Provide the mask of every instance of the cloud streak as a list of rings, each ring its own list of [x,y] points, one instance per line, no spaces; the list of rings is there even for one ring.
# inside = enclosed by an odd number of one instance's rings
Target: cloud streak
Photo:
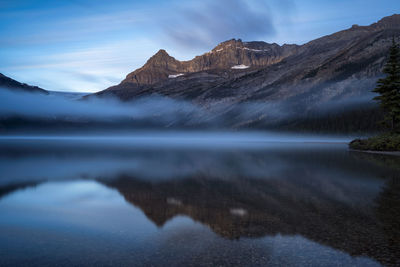
[[[233,38],[256,39],[275,34],[275,29],[270,8],[265,1],[259,0],[250,1],[238,0],[206,0],[191,5],[190,7],[186,6],[177,8],[177,12],[163,24],[166,35],[174,42],[183,47],[208,47],[222,41]]]

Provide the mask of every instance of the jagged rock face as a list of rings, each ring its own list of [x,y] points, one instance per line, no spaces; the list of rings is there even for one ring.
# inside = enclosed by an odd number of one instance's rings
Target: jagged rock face
[[[386,17],[385,17],[382,19],[377,23],[372,24],[371,27],[375,28],[376,29],[395,28],[399,28],[400,26],[400,15],[396,14],[394,14],[394,15]]]
[[[201,105],[210,105],[221,102],[234,104],[251,101],[280,101],[289,99],[296,101],[296,105],[305,106],[324,103],[333,99],[342,99],[361,96],[369,94],[374,87],[378,78],[382,76],[382,70],[394,35],[400,42],[400,15],[393,15],[369,26],[362,26],[354,25],[350,28],[312,41],[301,46],[268,44],[263,42],[243,42],[239,40],[232,40],[222,43],[206,54],[197,57],[190,61],[180,62],[169,56],[165,51],[161,51],[151,58],[145,66],[129,75],[121,84],[96,94],[99,95],[115,95],[125,100],[152,94],[162,95],[174,98],[187,99]],[[183,73],[183,75],[168,79],[168,75],[175,75]],[[249,66],[248,68],[231,68],[238,65]]]
[[[294,53],[297,49],[297,45],[288,45],[280,46],[276,44],[270,44],[263,42],[243,42],[240,40],[231,40],[226,42],[221,43],[210,52],[197,57],[190,61],[184,63],[188,72],[195,72],[216,69],[230,69],[233,67],[242,65],[250,67],[260,67],[267,66],[279,62],[288,56]]]
[[[168,55],[165,50],[161,50],[151,57],[143,67],[127,75],[126,79],[120,84],[126,83],[141,84],[151,84],[167,79],[169,75],[176,74],[183,69],[181,62]]]
[[[47,91],[43,89],[36,86],[31,86],[14,80],[0,73],[0,88],[4,88],[21,90],[25,91],[34,92],[43,93],[47,94]]]
[[[217,69],[223,70],[242,65],[250,68],[267,66],[278,62],[295,52],[298,46],[294,45],[288,45],[280,46],[276,44],[270,44],[263,42],[244,42],[234,39],[220,44],[211,51],[195,58],[189,61],[179,61],[172,57],[164,50],[160,50],[152,57],[151,57],[143,67],[127,75],[126,79],[121,83],[132,83],[142,85],[154,84],[161,81],[166,80],[170,77],[175,79],[174,75],[184,74]]]

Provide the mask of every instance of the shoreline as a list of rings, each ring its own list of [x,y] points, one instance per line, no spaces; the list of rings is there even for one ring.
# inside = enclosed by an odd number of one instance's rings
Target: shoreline
[[[400,151],[381,151],[365,150],[349,149],[350,152],[360,152],[374,154],[393,155],[391,156],[400,156]]]

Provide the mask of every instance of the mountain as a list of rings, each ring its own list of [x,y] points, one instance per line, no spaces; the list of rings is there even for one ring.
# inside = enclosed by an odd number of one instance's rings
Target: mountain
[[[122,81],[122,84],[135,84],[139,85],[148,84],[152,84],[172,78],[178,77],[186,74],[203,71],[214,70],[230,70],[234,65],[238,69],[248,67],[246,66],[258,67],[267,66],[279,62],[286,57],[294,53],[297,49],[297,45],[288,45],[280,46],[276,44],[269,44],[262,42],[252,42],[244,43],[240,40],[233,39],[220,44],[211,51],[203,55],[196,57],[189,61],[179,61],[169,55],[165,50],[161,49],[152,57],[151,57],[143,67],[127,75],[126,79]]]
[[[312,41],[303,45],[284,45],[270,44],[263,42],[244,42],[240,40],[231,40],[220,44],[211,51],[188,61],[179,61],[169,55],[165,50],[161,50],[147,61],[143,67],[129,74],[120,84],[97,93],[98,96],[113,95],[125,100],[155,94],[181,99],[188,99],[201,105],[220,102],[233,104],[251,101],[280,101],[290,99],[306,105],[320,104],[327,101],[362,96],[371,91],[375,86],[376,79],[382,75],[382,70],[393,35],[399,40],[400,34],[400,15],[393,15],[369,26],[362,26],[354,25],[350,28]]]
[[[24,83],[21,83],[6,76],[1,73],[0,74],[0,88],[4,88],[20,90],[24,91],[40,93],[47,94],[49,93],[45,90],[36,86],[31,86]]]
[[[127,75],[121,83],[95,94],[99,97],[115,96],[123,100],[128,100],[151,96],[162,96],[178,100],[185,100],[206,109],[225,122],[225,126],[237,128],[266,128],[277,127],[290,130],[330,130],[345,132],[364,131],[379,131],[378,122],[382,119],[382,115],[376,103],[372,101],[373,95],[372,90],[376,85],[376,81],[382,76],[382,72],[393,37],[400,42],[400,15],[394,14],[368,26],[355,25],[345,30],[314,40],[303,45],[280,45],[261,42],[245,42],[233,39],[220,44],[209,52],[188,61],[179,61],[169,55],[165,50],[161,50],[148,60],[144,66]],[[243,117],[243,106],[246,110]]]
[[[206,89],[213,83],[219,83],[229,80],[245,73],[278,63],[290,55],[294,55],[299,46],[295,45],[286,45],[280,46],[276,44],[270,44],[263,42],[244,42],[233,39],[222,43],[209,52],[195,58],[189,61],[179,61],[169,55],[166,51],[162,49],[149,59],[144,66],[127,75],[125,79],[119,84],[97,94],[102,95],[114,94],[123,99],[128,99],[147,94],[158,93],[162,95],[175,95],[169,87],[179,88],[185,90],[191,87],[192,83],[196,88],[204,84]]]

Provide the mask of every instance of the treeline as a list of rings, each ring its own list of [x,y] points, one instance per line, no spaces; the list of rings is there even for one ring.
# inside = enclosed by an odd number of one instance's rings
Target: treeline
[[[307,132],[324,133],[357,134],[378,133],[386,130],[386,127],[380,123],[384,117],[383,112],[375,105],[368,106],[367,105],[349,110],[345,110],[317,115],[311,115],[300,118],[292,119],[280,122],[275,128],[281,130]]]

